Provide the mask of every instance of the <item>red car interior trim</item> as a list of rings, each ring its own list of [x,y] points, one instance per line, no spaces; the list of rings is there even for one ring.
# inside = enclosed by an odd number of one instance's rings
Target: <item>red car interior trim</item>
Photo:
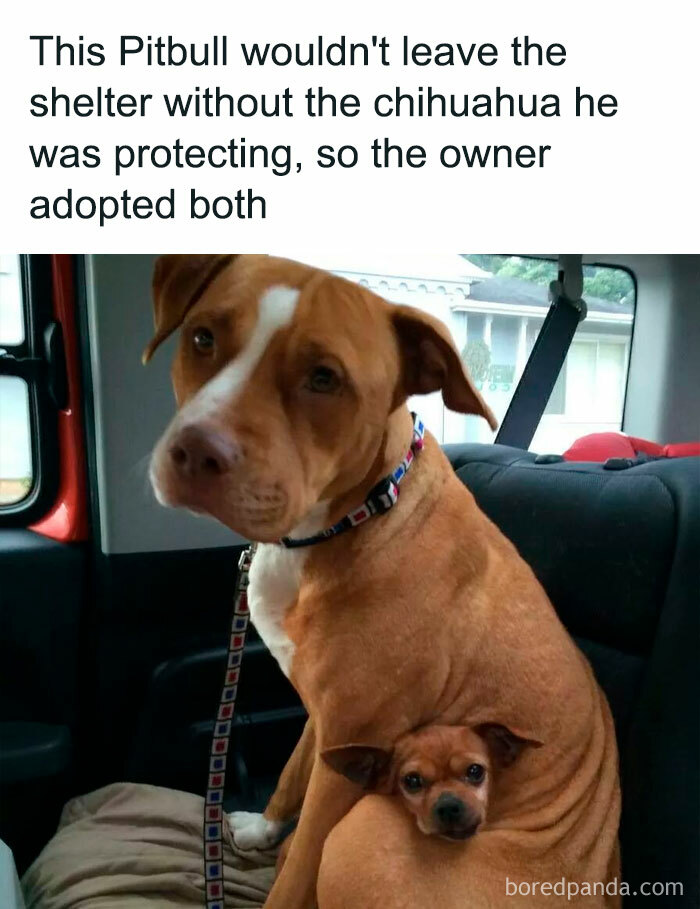
[[[75,306],[75,291],[72,256],[68,255],[53,255],[51,259],[53,292],[53,309],[56,320],[61,324],[65,349],[68,392],[68,407],[58,412],[59,465],[60,479],[56,501],[48,513],[29,529],[60,542],[75,542],[87,540],[89,531],[88,522],[86,460],[80,401],[79,342]]]

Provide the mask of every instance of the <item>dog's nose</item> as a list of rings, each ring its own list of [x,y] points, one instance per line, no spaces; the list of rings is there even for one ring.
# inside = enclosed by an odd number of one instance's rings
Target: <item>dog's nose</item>
[[[236,444],[215,429],[206,425],[192,424],[182,428],[172,440],[168,450],[170,459],[179,474],[191,479],[208,477],[213,478],[227,473],[239,459],[239,450]]]
[[[445,828],[449,828],[461,825],[466,818],[466,806],[462,800],[450,793],[442,793],[437,800],[434,807],[434,813],[441,826]]]
[[[433,813],[438,833],[449,840],[464,840],[472,836],[477,830],[482,820],[479,814],[471,807],[452,793],[444,792],[438,798],[433,807]]]

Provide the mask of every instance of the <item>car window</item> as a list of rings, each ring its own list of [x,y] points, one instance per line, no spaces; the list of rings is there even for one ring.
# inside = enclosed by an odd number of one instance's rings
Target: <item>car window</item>
[[[299,257],[369,288],[393,302],[411,305],[440,319],[447,326],[478,388],[500,421],[506,411],[549,308],[548,287],[557,276],[557,262],[526,256],[451,254],[396,254],[356,255],[308,254]],[[584,269],[584,296],[588,309],[587,319],[578,326],[574,340],[530,447],[538,452],[561,453],[577,438],[590,432],[621,430],[635,302],[635,282],[627,270],[586,265]],[[494,437],[484,420],[448,411],[438,392],[409,402],[441,443],[490,442]]]
[[[32,488],[33,476],[29,390],[26,380],[16,376],[0,375],[0,507],[15,504],[28,496]],[[0,255],[0,355],[3,351],[21,356],[26,334],[25,330],[20,263],[20,257],[15,255]]]

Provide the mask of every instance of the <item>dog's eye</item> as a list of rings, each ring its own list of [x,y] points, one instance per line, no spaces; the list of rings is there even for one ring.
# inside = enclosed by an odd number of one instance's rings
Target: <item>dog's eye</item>
[[[194,347],[199,353],[208,354],[212,352],[214,347],[214,337],[212,333],[208,328],[202,327],[197,327],[192,334],[192,342]]]
[[[340,384],[340,378],[331,368],[324,366],[315,367],[311,373],[308,380],[308,388],[312,391],[318,393],[331,393],[337,390]]]
[[[468,767],[465,773],[465,777],[470,783],[477,784],[481,783],[485,776],[485,768],[481,765],[474,763]]]
[[[424,782],[420,774],[413,772],[405,775],[402,780],[403,787],[409,792],[417,792],[423,788]]]

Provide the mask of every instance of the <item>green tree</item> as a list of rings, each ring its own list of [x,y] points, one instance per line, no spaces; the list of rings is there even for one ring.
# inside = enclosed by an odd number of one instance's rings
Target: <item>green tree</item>
[[[506,255],[476,254],[464,254],[464,258],[471,262],[479,268],[497,275],[500,268],[510,257]]]
[[[529,281],[536,284],[547,286],[556,279],[558,271],[556,263],[547,260],[529,259],[524,259],[517,257],[512,257],[504,263],[498,273],[499,276],[514,277]]]
[[[631,300],[634,292],[634,284],[630,275],[623,269],[587,267],[584,270],[584,295],[592,296],[619,303]]]
[[[557,277],[558,267],[555,261],[517,256],[463,254],[470,262],[498,277],[510,277],[532,282],[546,287]],[[584,265],[584,296],[595,297],[617,303],[626,303],[632,300],[634,292],[634,284],[630,275],[624,269]]]

